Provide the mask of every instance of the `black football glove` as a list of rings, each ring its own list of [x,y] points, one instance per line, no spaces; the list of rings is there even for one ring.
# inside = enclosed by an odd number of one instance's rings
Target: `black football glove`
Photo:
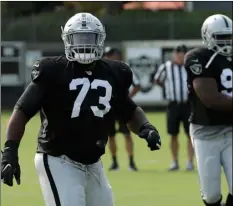
[[[5,144],[4,151],[2,152],[1,171],[1,179],[3,183],[8,185],[9,186],[13,186],[13,178],[15,178],[18,185],[20,185],[20,177],[21,173],[20,166],[18,162],[18,152],[19,142],[11,140],[8,140]]]
[[[146,140],[151,151],[158,150],[161,148],[161,139],[159,134],[155,127],[150,124],[151,123],[147,123],[143,125],[139,131],[138,136]]]

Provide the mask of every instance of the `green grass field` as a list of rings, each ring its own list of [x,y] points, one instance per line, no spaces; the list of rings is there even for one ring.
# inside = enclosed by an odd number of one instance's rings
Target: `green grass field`
[[[150,152],[144,141],[134,136],[135,146],[135,159],[140,171],[136,173],[128,171],[128,159],[125,151],[124,140],[119,134],[117,139],[118,143],[118,157],[121,169],[116,172],[107,172],[111,159],[107,148],[107,154],[102,157],[105,166],[107,175],[113,188],[116,206],[187,206],[202,206],[202,202],[200,196],[197,172],[185,172],[186,154],[186,138],[182,131],[179,138],[180,140],[180,155],[181,171],[172,173],[167,172],[167,168],[170,163],[169,138],[166,133],[165,117],[165,113],[147,113],[151,122],[156,125],[160,132],[163,139],[163,146],[161,150],[156,152]],[[34,154],[35,154],[38,130],[40,123],[38,116],[31,120],[27,126],[25,135],[22,141],[19,153],[21,168],[22,172],[21,185],[10,188],[4,185],[2,188],[1,200],[3,206],[43,206],[44,204],[34,166]],[[5,129],[7,121],[9,118],[9,113],[5,112],[2,115],[2,145],[5,140]],[[227,193],[227,187],[224,178],[223,183],[224,198]]]

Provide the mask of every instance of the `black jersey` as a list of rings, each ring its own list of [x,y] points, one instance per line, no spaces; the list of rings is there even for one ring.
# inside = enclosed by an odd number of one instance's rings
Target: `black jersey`
[[[218,55],[211,60],[214,54],[214,51],[203,48],[200,48],[191,50],[186,56],[185,66],[188,76],[189,97],[191,105],[191,111],[190,122],[202,125],[232,125],[232,115],[230,112],[218,111],[208,108],[203,104],[195,92],[194,88],[192,83],[195,78],[203,77],[207,77],[214,78],[217,83],[219,92],[232,96],[232,62],[230,56],[228,59],[222,55]]]
[[[117,113],[120,118],[125,122],[130,120],[137,105],[128,97],[128,90],[132,82],[132,73],[130,68],[122,62],[102,59],[94,62],[90,71],[85,70],[86,65],[82,65],[76,62],[68,62],[65,57],[53,57],[42,59],[34,64],[32,72],[32,81],[19,100],[16,105],[16,109],[21,109],[29,119],[33,116],[40,110],[41,126],[38,138],[38,152],[46,153],[54,156],[58,156],[63,154],[76,161],[86,164],[96,162],[105,151],[105,147],[108,137],[108,130],[107,123],[109,118],[111,118],[113,113]]]

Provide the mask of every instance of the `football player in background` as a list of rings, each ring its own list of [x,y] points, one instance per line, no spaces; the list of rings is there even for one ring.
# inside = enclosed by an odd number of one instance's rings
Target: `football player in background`
[[[190,131],[195,151],[203,201],[206,206],[220,206],[222,201],[221,186],[221,167],[223,167],[229,189],[229,193],[225,204],[228,206],[233,206],[232,185],[232,100],[232,24],[232,20],[224,15],[218,14],[208,17],[204,22],[201,29],[202,38],[205,48],[194,49],[187,53],[185,60],[185,65],[188,75],[188,85],[190,93],[189,97],[191,104]]]
[[[116,133],[118,132],[123,134],[125,139],[125,144],[129,159],[129,169],[132,171],[137,171],[137,168],[134,160],[133,147],[133,142],[132,137],[130,133],[130,131],[125,123],[121,121],[118,121],[117,114],[113,114],[113,116],[109,122],[109,147],[112,157],[112,163],[109,169],[110,171],[114,171],[119,169],[119,166],[117,158],[117,152],[116,137]],[[104,53],[104,58],[112,60],[122,61],[122,54],[120,50],[116,48],[106,47]],[[139,86],[135,83],[133,83],[133,86],[132,93],[129,94],[131,98],[134,94],[135,94],[139,88]],[[116,130],[116,122],[117,122],[119,126],[118,130]]]
[[[100,158],[104,153],[108,138],[108,132],[107,123],[113,112],[117,113],[119,118],[126,123],[133,132],[146,141],[150,150],[159,150],[161,146],[160,137],[155,127],[149,123],[144,112],[131,99],[128,94],[129,87],[132,83],[132,73],[130,68],[122,62],[102,59],[106,34],[102,23],[94,16],[89,13],[78,13],[69,19],[62,31],[62,38],[64,42],[66,56],[42,58],[34,64],[31,77],[32,81],[17,102],[8,124],[6,134],[6,140],[1,163],[1,178],[4,184],[13,187],[13,177],[20,185],[20,168],[18,154],[18,149],[28,121],[40,110],[41,126],[38,138],[38,145],[35,157],[35,164],[46,206],[113,206],[112,189],[106,177]]]

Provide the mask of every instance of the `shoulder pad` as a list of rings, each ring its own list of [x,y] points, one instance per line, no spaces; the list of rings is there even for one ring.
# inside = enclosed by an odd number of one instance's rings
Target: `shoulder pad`
[[[44,69],[44,65],[47,59],[45,58],[41,58],[43,59],[38,60],[35,62],[34,62],[31,74],[31,77],[32,81],[37,81],[42,75]]]
[[[196,76],[211,76],[212,74],[211,70],[206,68],[205,68],[207,63],[211,57],[212,53],[212,51],[205,48],[196,48],[198,49],[194,49],[190,50],[185,56],[184,61],[185,70],[186,69],[189,74]]]
[[[31,78],[33,82],[39,81],[41,79],[46,79],[49,75],[50,73],[55,71],[54,68],[59,66],[55,65],[57,66],[54,65],[62,60],[62,57],[44,57],[34,62],[31,74]]]
[[[120,78],[122,78],[123,84],[126,85],[124,86],[128,88],[132,85],[133,81],[133,73],[131,69],[128,65],[123,62],[121,62]]]
[[[113,60],[105,59],[101,59],[101,63],[102,62],[107,65],[107,66],[114,74],[121,86],[129,88],[131,86],[133,79],[132,71],[128,65],[122,61]]]
[[[125,63],[123,61],[119,61],[109,60],[104,59],[104,60],[111,68],[111,70],[116,76],[120,85],[127,89],[132,85],[133,81],[133,73],[129,66]]]
[[[206,48],[196,48],[194,49],[193,49],[187,52],[184,58],[184,62],[187,63],[185,62],[191,59],[199,59],[199,61],[203,62],[201,63],[208,62],[209,58],[211,58],[211,57],[213,53],[213,51]]]
[[[193,49],[189,51],[185,54],[184,60],[185,64],[190,58],[194,57],[195,59],[195,57],[198,53],[198,49],[196,48],[194,49]]]

